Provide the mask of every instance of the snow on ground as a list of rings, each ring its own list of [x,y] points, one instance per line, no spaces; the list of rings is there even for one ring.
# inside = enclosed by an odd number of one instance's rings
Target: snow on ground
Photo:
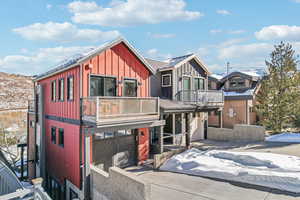
[[[300,193],[300,158],[295,156],[282,155],[269,153],[247,152],[237,152],[213,150],[203,151],[196,149],[191,149],[174,156],[162,165],[160,169],[166,171],[195,175],[220,179],[257,185],[268,187],[291,192]]]
[[[265,140],[269,142],[281,142],[296,143],[300,143],[300,133],[281,133],[283,134],[278,134],[267,137]]]

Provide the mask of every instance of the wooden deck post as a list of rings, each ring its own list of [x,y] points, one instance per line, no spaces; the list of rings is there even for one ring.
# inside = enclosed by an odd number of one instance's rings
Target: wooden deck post
[[[175,117],[175,113],[173,113],[172,116],[172,127],[173,141],[173,145],[177,144],[176,143],[176,137],[175,139],[176,133],[176,126],[175,122],[176,124]]]
[[[159,134],[159,154],[160,154],[164,152],[164,146],[163,148],[164,144],[164,140],[163,136],[164,138],[163,131],[163,127],[165,126],[160,126],[158,130]]]

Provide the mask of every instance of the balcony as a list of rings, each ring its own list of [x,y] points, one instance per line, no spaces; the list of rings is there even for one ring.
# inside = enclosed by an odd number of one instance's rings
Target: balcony
[[[223,107],[224,105],[224,98],[223,91],[207,90],[208,91],[196,90],[182,90],[184,91],[179,91],[176,96],[177,100],[180,101],[191,104],[194,104],[198,106],[209,107]]]
[[[152,121],[159,120],[159,98],[145,97],[146,98],[140,97],[90,97],[86,98],[81,98],[81,107],[82,119],[83,123],[88,124],[99,126],[112,126],[129,123],[136,123],[148,121]]]

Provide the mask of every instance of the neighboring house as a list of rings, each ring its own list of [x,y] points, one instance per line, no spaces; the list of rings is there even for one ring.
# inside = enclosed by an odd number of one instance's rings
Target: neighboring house
[[[112,166],[124,167],[137,164],[148,159],[150,154],[149,137],[149,127],[159,127],[158,131],[163,129],[164,121],[160,121],[159,98],[150,96],[150,77],[155,71],[137,51],[122,37],[87,52],[79,54],[63,62],[54,69],[35,77],[35,102],[29,108],[28,158],[29,162],[28,170],[30,179],[39,176],[44,177],[46,189],[53,199],[89,198],[90,163],[105,170]]]
[[[211,90],[219,90],[221,85],[221,84],[220,80],[224,77],[222,75],[212,74],[208,76],[208,89]]]
[[[208,111],[220,110],[223,106],[223,95],[222,91],[208,91],[208,76],[210,73],[208,69],[198,57],[193,54],[183,56],[169,59],[168,61],[159,61],[151,59],[146,59],[156,71],[156,75],[151,77],[151,96],[160,97],[161,118],[165,120],[166,124],[164,127],[164,144],[189,145],[189,142],[206,138],[207,134],[207,115]],[[151,144],[156,144],[154,143],[159,140],[155,130],[151,130],[152,137]]]
[[[217,80],[220,86],[220,90],[224,90],[224,95],[225,101],[224,108],[222,111],[222,115],[220,118],[220,113],[212,112],[209,115],[209,126],[216,126],[219,124],[219,120],[221,120],[224,127],[228,128],[232,128],[236,124],[246,124],[253,125],[257,124],[258,117],[254,110],[255,103],[255,98],[260,86],[261,75],[253,71],[241,71],[239,72],[233,72],[225,76],[221,79]]]

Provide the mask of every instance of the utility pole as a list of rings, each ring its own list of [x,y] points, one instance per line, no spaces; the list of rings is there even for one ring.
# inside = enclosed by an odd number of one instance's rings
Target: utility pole
[[[230,62],[227,62],[227,76],[229,74],[230,66]]]

